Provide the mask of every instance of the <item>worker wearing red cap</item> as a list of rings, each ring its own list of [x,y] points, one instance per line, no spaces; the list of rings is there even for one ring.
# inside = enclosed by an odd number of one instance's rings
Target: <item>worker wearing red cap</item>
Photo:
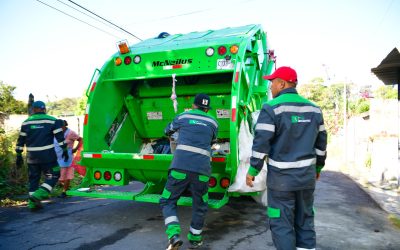
[[[321,170],[325,164],[327,139],[322,112],[320,108],[297,93],[296,89],[297,81],[297,74],[295,70],[289,67],[280,67],[272,74],[263,78],[271,81],[270,89],[274,98],[263,106],[256,124],[249,170],[246,177],[247,185],[252,186],[254,180],[266,161],[268,168],[267,182],[268,198],[268,206],[267,213],[273,241],[277,249],[316,249],[316,235],[314,225],[314,213],[313,208],[315,184]]]

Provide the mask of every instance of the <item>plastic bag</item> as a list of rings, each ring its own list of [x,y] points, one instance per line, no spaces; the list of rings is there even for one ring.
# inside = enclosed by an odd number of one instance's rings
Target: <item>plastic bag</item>
[[[249,192],[255,192],[262,191],[266,190],[266,178],[267,172],[266,163],[253,182],[253,187],[247,186],[246,181],[246,177],[250,164],[251,151],[252,149],[253,136],[250,132],[248,122],[242,121],[240,125],[239,134],[239,164],[236,175],[234,183],[229,187],[228,192],[240,192],[244,193]]]

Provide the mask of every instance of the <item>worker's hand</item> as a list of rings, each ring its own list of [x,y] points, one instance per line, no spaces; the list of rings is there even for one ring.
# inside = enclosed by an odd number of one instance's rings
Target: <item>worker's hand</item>
[[[68,150],[64,150],[62,154],[63,159],[64,157],[64,162],[67,162],[69,159]]]
[[[17,167],[22,167],[23,163],[23,159],[21,154],[17,154],[16,159],[16,163]]]
[[[253,187],[253,182],[255,179],[255,177],[248,174],[246,176],[246,185],[250,187]]]

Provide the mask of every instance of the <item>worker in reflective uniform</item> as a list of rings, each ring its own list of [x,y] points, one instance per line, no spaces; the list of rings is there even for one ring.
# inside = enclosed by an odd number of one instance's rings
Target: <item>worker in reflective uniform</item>
[[[254,179],[263,167],[264,161],[267,161],[268,171],[267,177],[268,207],[267,212],[273,241],[277,249],[287,250],[298,249],[316,249],[316,235],[314,227],[314,213],[313,208],[315,184],[321,170],[325,163],[326,156],[327,136],[321,109],[310,101],[300,96],[295,89],[297,82],[297,73],[291,67],[280,67],[271,75],[263,77],[271,81],[271,91],[274,99],[264,104],[256,124],[252,150],[251,164],[246,179],[247,185],[251,186]]]
[[[29,182],[29,194],[28,207],[33,211],[42,208],[41,200],[48,198],[50,192],[58,181],[60,174],[60,169],[57,162],[57,157],[54,148],[54,138],[56,138],[63,151],[63,157],[66,162],[69,158],[67,148],[62,129],[62,121],[46,114],[46,109],[45,104],[41,101],[37,101],[32,104],[33,111],[33,115],[22,123],[16,147],[17,156],[16,161],[17,166],[22,166],[23,162],[22,153],[25,145],[26,145]],[[39,184],[42,173],[44,174],[45,178],[44,182],[39,188]]]
[[[167,229],[166,231],[169,241],[169,245],[167,249],[178,249],[183,243],[180,237],[181,230],[177,214],[177,201],[185,190],[190,190],[193,200],[193,210],[191,223],[188,238],[192,249],[201,246],[203,241],[201,235],[206,213],[208,209],[208,183],[211,172],[210,160],[211,154],[211,144],[216,140],[217,136],[218,125],[215,119],[206,113],[210,110],[210,96],[203,94],[199,94],[195,96],[192,110],[180,114],[166,127],[165,132],[166,136],[171,136],[174,132],[179,132],[179,135],[173,160],[170,167],[167,181],[160,202]]]

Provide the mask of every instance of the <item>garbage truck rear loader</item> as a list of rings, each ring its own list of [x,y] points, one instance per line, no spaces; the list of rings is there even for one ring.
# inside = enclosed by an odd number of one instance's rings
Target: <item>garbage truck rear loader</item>
[[[261,108],[263,102],[267,101],[268,82],[262,79],[262,75],[269,74],[274,64],[273,54],[267,48],[266,35],[258,24],[240,27],[172,35],[163,33],[158,37],[146,40],[129,47],[125,42],[119,42],[119,51],[110,58],[100,70],[96,69],[86,93],[88,98],[83,130],[84,146],[81,156],[81,163],[87,170],[81,186],[68,192],[69,195],[119,199],[158,203],[168,175],[168,169],[173,158],[168,140],[163,133],[166,126],[178,114],[190,110],[195,94],[204,93],[210,96],[213,109],[209,113],[217,119],[219,126],[218,141],[211,158],[212,173],[209,183],[210,207],[219,208],[228,202],[229,197],[239,193],[229,192],[228,187],[234,182],[239,164],[239,153],[240,149],[238,139],[239,127],[242,121],[252,125],[251,114]],[[138,181],[144,184],[143,190],[136,192],[107,191],[98,189],[98,185],[126,186],[132,181]],[[183,197],[178,201],[178,205],[191,205],[191,197]]]

